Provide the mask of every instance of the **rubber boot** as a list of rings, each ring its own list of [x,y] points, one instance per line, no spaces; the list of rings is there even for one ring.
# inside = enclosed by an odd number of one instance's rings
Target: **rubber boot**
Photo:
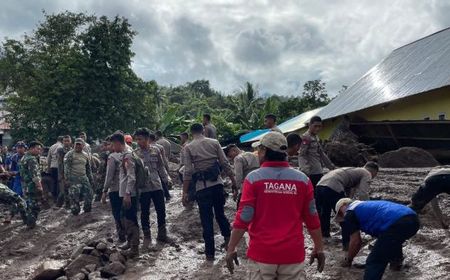
[[[142,248],[144,249],[148,249],[151,244],[151,234],[150,230],[147,231],[147,230],[143,232],[144,236],[143,244]]]
[[[125,219],[126,229],[128,239],[128,243],[130,247],[130,249],[129,249],[124,252],[126,256],[128,259],[132,259],[138,257],[139,257],[139,227],[131,221]]]
[[[169,242],[169,239],[167,235],[167,230],[165,225],[158,227],[158,229],[157,240],[161,242]]]

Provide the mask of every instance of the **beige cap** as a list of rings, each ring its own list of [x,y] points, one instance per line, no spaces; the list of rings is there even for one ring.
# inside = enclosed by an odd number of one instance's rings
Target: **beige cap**
[[[342,206],[350,204],[354,201],[353,200],[349,198],[341,198],[336,204],[335,208],[336,214],[334,218],[335,221],[338,222],[342,222],[343,220],[343,215],[339,215],[341,214],[339,212]]]
[[[76,144],[80,144],[84,145],[85,143],[83,139],[81,138],[76,138],[75,143]]]
[[[263,136],[260,140],[252,144],[252,148],[256,148],[260,146],[263,146],[270,149],[271,150],[276,152],[285,153],[287,152],[287,142],[286,137],[282,134],[278,132],[269,132]]]

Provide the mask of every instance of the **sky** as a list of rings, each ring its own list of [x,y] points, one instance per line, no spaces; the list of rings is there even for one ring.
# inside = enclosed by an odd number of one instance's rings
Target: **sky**
[[[134,58],[132,67],[143,80],[154,80],[163,85],[177,85],[201,79],[209,80],[212,87],[226,94],[236,92],[248,81],[256,85],[262,94],[296,95],[300,93],[305,82],[309,80],[320,79],[326,82],[329,94],[334,97],[343,85],[351,85],[393,50],[413,41],[450,26],[450,0],[379,0],[375,1],[357,0],[274,0],[260,1],[238,0],[189,0],[181,1],[169,0],[147,1],[129,0],[0,0],[0,38],[19,38],[26,32],[30,33],[43,18],[42,9],[51,14],[67,10],[91,14],[112,16],[119,15],[128,18],[134,30],[138,32],[133,43]]]

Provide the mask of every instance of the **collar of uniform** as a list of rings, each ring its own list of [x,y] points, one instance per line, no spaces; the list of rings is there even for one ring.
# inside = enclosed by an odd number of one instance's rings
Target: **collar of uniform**
[[[201,139],[205,138],[205,136],[200,134],[198,135],[194,135],[193,138],[196,139]]]
[[[262,163],[261,167],[288,167],[290,166],[288,162],[286,161],[267,161]]]

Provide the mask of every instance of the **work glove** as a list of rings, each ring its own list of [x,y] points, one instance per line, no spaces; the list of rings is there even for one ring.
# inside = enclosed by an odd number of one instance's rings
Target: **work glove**
[[[322,272],[324,268],[325,264],[325,254],[322,252],[317,252],[313,251],[310,257],[310,263],[308,264],[312,265],[314,262],[316,258],[318,263],[317,266],[317,270],[320,272]]]
[[[231,253],[227,253],[226,257],[226,261],[227,267],[230,273],[233,274],[234,272],[234,265],[235,263],[238,267],[239,265],[239,261],[237,256],[237,252],[235,251]]]

